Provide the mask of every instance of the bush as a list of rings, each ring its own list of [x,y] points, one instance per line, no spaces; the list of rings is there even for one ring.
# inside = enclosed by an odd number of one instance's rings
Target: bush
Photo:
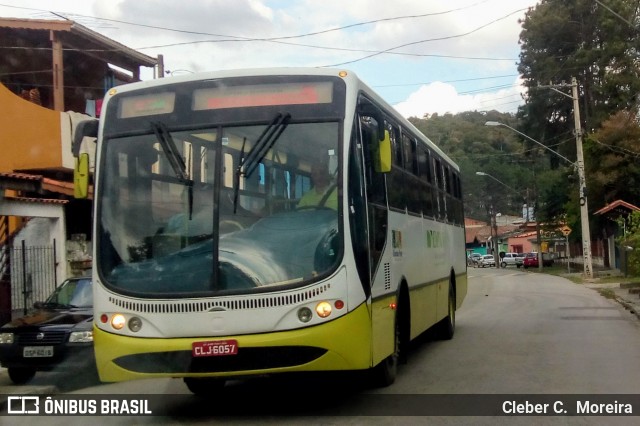
[[[624,250],[627,257],[626,271],[629,275],[636,276],[640,275],[640,212],[634,211],[627,218],[621,217],[618,221],[619,228],[624,230],[624,234],[616,239],[616,242],[621,250]]]

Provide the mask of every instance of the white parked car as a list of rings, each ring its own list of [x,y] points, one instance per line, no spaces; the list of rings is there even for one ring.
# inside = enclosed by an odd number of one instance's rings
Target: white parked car
[[[493,255],[483,255],[477,263],[477,266],[482,268],[487,267],[495,267],[495,260]]]
[[[517,259],[519,255],[518,253],[504,253],[504,255],[501,259],[500,265],[502,268],[506,268],[508,266],[516,266],[520,267],[517,264]]]

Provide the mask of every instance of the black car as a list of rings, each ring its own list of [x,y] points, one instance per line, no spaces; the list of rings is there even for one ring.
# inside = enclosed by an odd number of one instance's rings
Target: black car
[[[16,384],[23,384],[32,379],[37,371],[95,371],[95,362],[93,348],[93,316],[92,283],[89,277],[67,279],[43,302],[35,302],[36,311],[29,315],[18,318],[0,327],[0,364],[8,369],[9,378]]]

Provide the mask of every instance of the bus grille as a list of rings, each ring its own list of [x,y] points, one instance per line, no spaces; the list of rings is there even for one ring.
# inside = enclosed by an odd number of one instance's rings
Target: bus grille
[[[143,302],[123,299],[115,296],[110,296],[109,301],[119,307],[133,312],[146,313],[183,313],[206,312],[217,309],[229,311],[232,310],[240,310],[261,309],[301,304],[328,291],[331,287],[331,283],[327,283],[320,286],[292,293],[259,297],[237,298],[193,301],[188,300],[182,301],[175,300],[170,302],[155,302],[147,301]]]
[[[257,347],[239,348],[237,355],[201,357],[193,357],[191,351],[180,351],[148,353],[128,355],[115,359],[114,363],[120,367],[137,373],[202,373],[251,371],[298,366],[313,361],[326,353],[326,349],[306,346],[284,346],[282,347]]]

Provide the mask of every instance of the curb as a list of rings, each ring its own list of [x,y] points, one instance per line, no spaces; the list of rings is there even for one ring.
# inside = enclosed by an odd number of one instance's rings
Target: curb
[[[640,305],[634,302],[631,302],[617,295],[616,294],[615,299],[618,303],[619,303],[627,310],[632,314],[635,315],[640,321]]]

